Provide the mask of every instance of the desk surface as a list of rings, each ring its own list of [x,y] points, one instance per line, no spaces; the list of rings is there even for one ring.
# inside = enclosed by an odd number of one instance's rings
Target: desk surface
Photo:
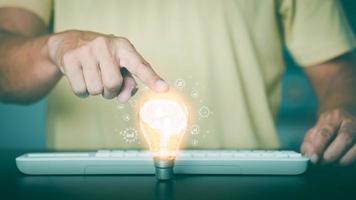
[[[196,199],[236,199],[284,199],[287,197],[289,199],[356,199],[356,166],[344,168],[332,167],[311,167],[304,175],[296,176],[197,176],[176,176],[173,181],[160,183],[156,181],[155,176],[120,176],[116,175],[110,176],[29,176],[21,174],[17,169],[15,163],[15,158],[26,151],[8,151],[2,150],[0,153],[0,178],[1,182],[0,191],[0,199],[49,199],[53,200],[58,199],[74,199],[78,200],[83,199],[101,199],[99,200],[112,199],[118,200],[125,199]]]

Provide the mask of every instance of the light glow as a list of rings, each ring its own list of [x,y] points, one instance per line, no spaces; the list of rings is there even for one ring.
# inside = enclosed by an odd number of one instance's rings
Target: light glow
[[[167,98],[167,96],[158,96],[146,99],[141,106],[139,112],[139,121],[141,130],[149,146],[150,150],[154,157],[162,158],[162,159],[175,157],[177,153],[182,139],[187,129],[188,125],[189,117],[189,113],[187,107],[182,102],[177,99],[171,98]]]

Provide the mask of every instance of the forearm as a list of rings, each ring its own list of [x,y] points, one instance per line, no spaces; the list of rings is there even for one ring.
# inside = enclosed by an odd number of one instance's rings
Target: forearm
[[[0,30],[0,100],[4,102],[17,103],[21,103],[23,104],[32,102],[37,100],[44,96],[56,83],[60,79],[61,74],[58,68],[51,61],[48,54],[47,41],[49,36],[29,37],[22,36],[14,33],[8,32],[4,30]]]
[[[324,92],[319,94],[318,98],[319,100],[319,108],[318,112],[319,114],[327,110],[330,110],[338,108],[344,108],[351,111],[356,111],[356,64],[355,60],[350,55],[349,59],[348,59],[340,63],[339,62],[340,68],[336,74],[333,79],[332,79],[324,86],[325,88]]]

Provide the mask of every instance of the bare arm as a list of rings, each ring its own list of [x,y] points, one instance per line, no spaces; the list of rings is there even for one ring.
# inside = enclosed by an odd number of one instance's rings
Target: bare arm
[[[146,60],[141,56],[128,39],[111,35],[107,35],[94,32],[75,30],[52,34],[46,34],[45,24],[36,15],[22,9],[12,8],[0,8],[0,101],[18,103],[29,103],[39,99],[51,90],[62,75],[66,77],[73,91],[77,96],[84,97],[91,95],[101,95],[108,100],[117,97],[119,102],[125,102],[135,93],[137,85],[134,76],[143,81],[148,87],[157,92],[164,92],[168,90],[168,84],[157,74]]]
[[[305,68],[305,72],[309,78],[316,92],[318,98],[319,106],[318,114],[319,118],[315,126],[309,130],[305,137],[301,150],[311,157],[312,162],[330,163],[337,162],[341,164],[352,164],[356,159],[356,73],[356,63],[351,54],[346,54],[322,64]]]
[[[37,16],[25,10],[12,8],[0,8],[0,100],[5,102],[24,103],[29,103],[39,99],[45,95],[55,84],[61,76],[59,69],[48,59],[46,44],[48,37],[46,34],[46,28],[44,22]]]
[[[356,61],[352,54],[346,54],[339,57],[324,63],[318,65],[305,68],[305,72],[312,83],[318,98],[319,106],[318,114],[320,114],[325,111],[337,108],[356,108]]]

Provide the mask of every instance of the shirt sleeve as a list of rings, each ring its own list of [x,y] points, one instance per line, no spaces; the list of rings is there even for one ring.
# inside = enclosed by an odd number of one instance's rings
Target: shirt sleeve
[[[291,55],[298,64],[305,67],[321,63],[327,61],[352,50],[356,44],[354,35],[348,23],[341,4],[338,0],[281,0],[279,10],[281,18],[283,34],[285,43]]]
[[[0,7],[15,7],[25,9],[35,14],[41,18],[44,21],[46,25],[48,25],[51,17],[52,11],[52,0],[0,0]]]

